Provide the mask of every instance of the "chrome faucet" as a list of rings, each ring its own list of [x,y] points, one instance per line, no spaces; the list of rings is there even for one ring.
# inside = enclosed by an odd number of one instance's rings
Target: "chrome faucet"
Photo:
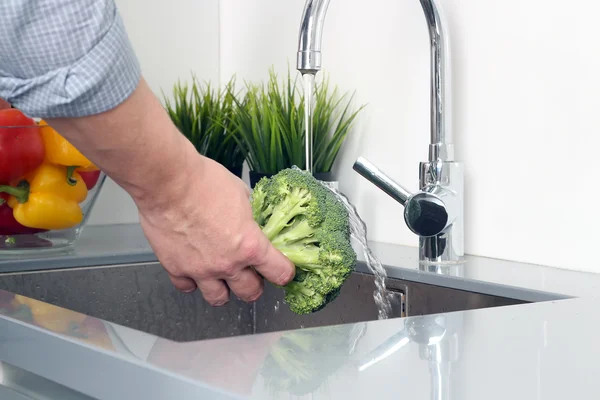
[[[420,163],[419,176],[419,192],[412,193],[396,183],[364,158],[360,157],[354,164],[354,170],[371,182],[404,206],[404,219],[410,230],[419,236],[419,257],[421,268],[440,273],[445,268],[462,263],[464,259],[463,206],[464,201],[463,188],[463,165],[455,161],[450,119],[448,71],[448,44],[442,16],[434,0],[419,0],[423,9],[428,26],[431,48],[431,97],[429,161]],[[307,0],[302,17],[299,38],[297,58],[297,69],[303,74],[315,74],[321,70],[322,57],[321,52],[322,32],[326,13],[329,5],[329,0]]]

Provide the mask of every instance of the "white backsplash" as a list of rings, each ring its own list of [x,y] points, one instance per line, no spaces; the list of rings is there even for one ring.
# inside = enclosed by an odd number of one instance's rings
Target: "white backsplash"
[[[573,269],[600,272],[600,263],[589,262],[589,249],[595,248],[600,213],[585,210],[583,201],[596,196],[596,151],[600,143],[595,120],[599,88],[600,52],[596,50],[595,13],[600,6],[592,1],[441,0],[451,37],[454,134],[458,158],[466,164],[466,253]],[[368,2],[353,0],[332,0],[324,29],[323,65],[343,90],[357,90],[357,102],[368,104],[336,167],[341,188],[355,204],[368,225],[371,240],[415,246],[417,239],[403,224],[402,207],[360,177],[350,168],[359,155],[365,156],[410,190],[417,189],[418,163],[426,158],[429,127],[429,54],[427,30],[418,0],[376,0]],[[147,77],[154,89],[167,88],[178,78],[187,76],[192,69],[202,78],[227,80],[234,72],[240,79],[265,79],[272,64],[282,75],[294,67],[298,28],[304,0],[183,0],[147,7],[142,0],[117,0]],[[93,218],[94,223],[109,220],[136,221],[135,206],[111,186],[106,187]],[[122,213],[114,214],[114,201],[124,204]]]

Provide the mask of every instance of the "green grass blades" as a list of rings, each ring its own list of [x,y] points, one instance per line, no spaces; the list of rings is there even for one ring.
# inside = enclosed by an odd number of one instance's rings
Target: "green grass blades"
[[[271,106],[269,98],[263,95],[264,87],[248,84],[246,96],[241,101],[236,99],[236,110],[232,122],[236,133],[235,137],[243,151],[246,159],[251,170],[261,173],[274,173],[283,168],[285,164],[283,154],[282,139],[277,122],[276,110]]]
[[[313,170],[318,173],[330,172],[338,155],[341,148],[347,137],[359,112],[366,106],[364,105],[351,113],[351,106],[354,94],[348,99],[348,94],[339,95],[337,86],[330,92],[329,80],[329,76],[325,76],[322,82],[316,84],[313,114]]]
[[[199,153],[220,163],[232,171],[241,168],[244,161],[244,153],[232,134],[231,121],[233,116],[235,100],[235,80],[233,76],[223,89],[215,90],[210,83],[200,84],[194,75],[191,84],[178,82],[172,89],[172,100],[163,94],[165,104],[165,108],[174,124],[185,137],[189,139]]]
[[[305,108],[303,87],[299,83],[299,74],[293,77],[289,70],[286,78],[281,80],[271,67],[268,82],[260,85],[246,84],[247,94],[240,100],[234,98],[235,108],[233,123],[236,133],[236,139],[242,148],[251,170],[259,173],[274,174],[283,169],[295,166],[305,169],[305,123],[304,116]],[[342,146],[351,130],[357,115],[364,107],[351,111],[352,96],[345,94],[340,96],[337,87],[330,91],[329,77],[326,77],[321,83],[317,82],[314,91],[313,136],[313,169],[315,173],[330,172]]]
[[[269,82],[260,85],[247,83],[245,96],[242,100],[235,99],[236,106],[233,121],[237,140],[242,148],[249,166],[254,172],[269,174],[273,174],[292,165],[303,156],[303,147],[294,149],[293,147],[303,136],[303,114],[299,115],[298,107],[303,110],[303,100],[297,96],[296,82],[292,82],[291,78],[288,74],[287,86],[281,87],[274,71],[271,68]]]

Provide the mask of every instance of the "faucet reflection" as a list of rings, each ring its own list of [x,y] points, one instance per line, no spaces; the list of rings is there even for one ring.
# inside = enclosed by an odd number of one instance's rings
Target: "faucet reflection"
[[[410,318],[405,320],[404,329],[389,338],[359,362],[358,370],[363,371],[383,360],[413,342],[418,344],[420,358],[428,362],[431,381],[431,400],[447,400],[451,399],[450,383],[451,365],[458,360],[459,352],[459,337],[463,327],[463,315],[459,313],[444,314]]]
[[[429,161],[420,163],[420,190],[413,194],[393,181],[364,158],[359,158],[353,166],[356,171],[404,206],[404,219],[410,230],[419,236],[419,258],[421,268],[433,272],[456,275],[461,273],[464,261],[463,240],[463,165],[455,161],[450,122],[449,92],[448,67],[448,43],[440,10],[433,0],[420,0],[428,24],[431,50],[431,96]],[[329,4],[329,0],[307,0],[301,22],[297,58],[297,69],[304,75],[308,74],[315,75],[321,68],[321,51],[322,33],[325,17]]]

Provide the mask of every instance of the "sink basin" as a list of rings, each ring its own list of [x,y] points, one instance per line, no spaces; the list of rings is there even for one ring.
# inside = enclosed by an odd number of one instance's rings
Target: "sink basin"
[[[376,320],[378,313],[373,298],[375,286],[372,275],[362,272],[367,270],[364,265],[359,265],[341,291],[337,299],[320,312],[305,316],[294,315],[283,303],[283,291],[266,283],[264,295],[253,305],[234,299],[224,307],[214,308],[205,303],[199,292],[188,294],[181,293],[173,287],[165,271],[159,263],[140,264],[99,267],[75,268],[34,272],[0,274],[0,289],[45,302],[174,341],[183,342],[250,334]],[[528,303],[527,301],[478,293],[398,279],[388,279],[387,285],[393,296],[391,318]]]

